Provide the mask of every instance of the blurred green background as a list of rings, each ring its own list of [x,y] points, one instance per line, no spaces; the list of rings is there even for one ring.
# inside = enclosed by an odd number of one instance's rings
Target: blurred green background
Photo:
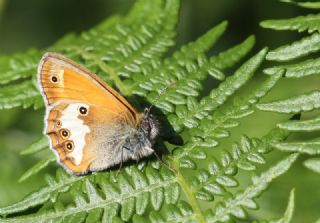
[[[0,54],[8,54],[23,51],[30,48],[46,48],[68,32],[79,33],[90,28],[109,16],[117,13],[124,14],[129,10],[134,1],[130,0],[45,0],[0,0]],[[229,24],[228,30],[211,53],[218,52],[242,41],[251,34],[255,34],[257,42],[253,53],[265,46],[269,46],[272,49],[280,45],[291,42],[301,36],[292,32],[276,32],[259,28],[259,22],[266,19],[287,18],[314,12],[315,11],[303,9],[274,0],[182,0],[180,22],[178,26],[177,47],[196,38],[221,21],[228,20]],[[19,151],[41,135],[43,124],[43,110],[38,111],[17,109],[0,111],[0,207],[19,200],[29,192],[39,187],[44,183],[43,172],[21,184],[16,182],[23,173],[45,154],[39,154],[38,157],[30,156],[23,157],[19,155]],[[261,197],[261,210],[249,213],[255,218],[266,219],[280,216],[284,211],[291,187],[296,187],[297,203],[295,222],[310,222],[320,217],[320,184],[319,175],[305,169],[301,164],[304,157],[302,157],[290,171],[275,181],[270,190]],[[231,142],[245,129],[248,136],[260,136],[265,134],[277,120],[286,120],[289,116],[272,115],[267,116],[275,119],[271,122],[263,117],[267,113],[259,113],[243,122],[242,127],[237,129]],[[318,87],[319,78],[310,77],[297,81],[282,81],[267,98],[283,98],[289,95]],[[269,158],[276,160],[284,154],[276,153]],[[53,165],[48,172],[54,173],[55,168]]]

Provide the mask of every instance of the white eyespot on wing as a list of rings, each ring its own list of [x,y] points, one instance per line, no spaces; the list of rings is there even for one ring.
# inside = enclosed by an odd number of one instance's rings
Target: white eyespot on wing
[[[83,120],[78,117],[79,115],[78,108],[81,106],[88,107],[87,105],[79,103],[74,103],[76,104],[71,104],[67,106],[65,110],[63,110],[60,120],[62,124],[61,128],[65,128],[69,130],[70,132],[70,136],[69,140],[73,141],[75,149],[74,147],[73,151],[70,154],[75,160],[76,165],[79,165],[81,163],[83,156],[83,150],[86,144],[85,139],[86,134],[90,132],[90,128],[86,125],[85,124]]]

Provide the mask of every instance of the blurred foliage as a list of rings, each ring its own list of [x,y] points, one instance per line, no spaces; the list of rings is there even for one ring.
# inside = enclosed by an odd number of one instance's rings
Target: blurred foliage
[[[276,73],[288,78],[280,79],[271,92],[263,99],[264,103],[259,104],[258,109],[280,112],[274,113],[257,112],[239,120],[240,124],[219,146],[213,139],[211,146],[217,146],[214,150],[228,150],[235,141],[241,140],[243,146],[248,139],[255,146],[255,137],[263,138],[276,124],[286,131],[294,132],[286,142],[275,143],[272,145],[283,151],[296,151],[304,153],[287,173],[273,181],[271,186],[258,201],[260,207],[260,211],[250,211],[248,219],[271,219],[283,215],[287,203],[290,190],[295,187],[295,196],[291,193],[288,209],[280,222],[288,222],[292,216],[293,204],[293,197],[295,197],[295,209],[292,222],[315,222],[319,217],[320,194],[319,189],[319,158],[310,158],[307,154],[319,154],[318,136],[319,132],[317,113],[313,112],[303,113],[300,118],[305,120],[287,121],[295,113],[312,110],[319,107],[319,97],[317,93],[319,80],[317,69],[318,33],[317,23],[303,24],[304,28],[295,26],[295,20],[299,24],[303,23],[302,19],[280,20],[314,13],[317,19],[317,2],[301,2],[289,1],[293,4],[286,4],[275,1],[238,0],[228,1],[219,0],[215,1],[203,0],[198,1],[184,0],[180,10],[180,18],[177,29],[176,45],[170,49],[169,54],[176,51],[182,45],[195,39],[226,18],[229,22],[229,26],[224,36],[214,48],[208,48],[208,55],[214,55],[229,48],[234,44],[241,42],[253,33],[257,39],[255,47],[247,59],[264,46],[270,46],[271,50],[267,55],[268,62],[264,64],[264,72],[277,80]],[[0,0],[0,54],[22,51],[31,48],[46,48],[67,33],[79,33],[90,28],[107,17],[116,13],[124,14],[132,7],[133,1],[38,1]],[[39,161],[47,159],[49,153],[40,152],[32,156],[20,156],[20,150],[41,136],[42,127],[43,110],[36,111],[29,109],[14,108],[0,111],[0,206],[8,205],[18,201],[31,191],[45,184],[44,173],[54,173],[57,166],[53,165],[19,184],[18,181],[25,171]],[[267,163],[258,168],[255,174],[268,170],[284,157],[284,153],[274,152],[264,155]],[[241,92],[237,92],[237,97],[245,97],[266,78],[259,74],[256,78],[249,82]],[[179,131],[183,128],[197,128],[195,122],[178,123],[183,119],[178,114],[178,119],[172,118],[171,122]],[[209,78],[200,92],[200,96],[209,94],[213,86],[217,86],[219,82],[213,78]],[[275,32],[258,27],[261,20],[274,19],[260,23],[263,27],[286,30],[310,30],[308,35],[292,32]],[[236,177],[240,185],[250,184],[250,178],[242,173]],[[231,65],[223,70],[222,75],[232,73],[239,67]],[[192,159],[181,162],[183,168],[193,168]],[[201,192],[197,198],[201,200],[209,199],[207,194]],[[188,209],[184,203],[178,203],[179,211]],[[284,54],[289,56],[284,59],[285,63],[277,64],[273,61],[282,60]],[[152,101],[156,94],[147,95],[148,101]],[[240,217],[243,213],[239,210],[232,215]],[[91,183],[85,182],[86,191],[90,189]],[[72,54],[72,48],[61,53]],[[242,138],[244,132],[251,139]],[[210,207],[210,203],[203,202],[205,207]],[[231,188],[230,193],[236,194],[237,191]],[[236,60],[241,60],[247,51]],[[33,64],[39,58],[35,55]],[[219,156],[217,151],[217,157],[223,157],[223,151]],[[302,164],[314,171],[308,171]],[[139,217],[135,216],[133,221],[138,221]],[[217,77],[217,73],[213,72],[213,77]],[[21,71],[16,75],[24,75]],[[296,7],[297,4],[306,8]],[[165,110],[165,102],[163,107],[158,107]],[[215,218],[209,214],[209,219]],[[302,45],[305,38],[306,45]],[[227,108],[221,112],[228,112]],[[100,75],[104,75],[100,70]]]

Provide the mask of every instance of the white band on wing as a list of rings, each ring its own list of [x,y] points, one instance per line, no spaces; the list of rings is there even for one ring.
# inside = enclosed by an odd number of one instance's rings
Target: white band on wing
[[[87,105],[79,103],[74,103],[76,104],[71,104],[67,106],[65,110],[62,111],[62,117],[61,115],[62,128],[67,128],[70,132],[70,136],[69,140],[73,141],[75,149],[74,147],[73,151],[70,154],[75,160],[76,165],[79,165],[81,163],[83,156],[83,150],[86,144],[85,139],[86,134],[90,132],[90,128],[86,125],[85,125],[83,120],[78,117],[79,115],[78,108],[81,106],[88,107]]]

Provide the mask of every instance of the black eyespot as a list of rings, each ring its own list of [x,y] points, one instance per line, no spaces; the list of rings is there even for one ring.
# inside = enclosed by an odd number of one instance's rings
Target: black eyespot
[[[63,130],[62,132],[62,136],[67,137],[68,137],[69,133],[67,131]]]
[[[56,76],[52,76],[51,79],[51,80],[53,83],[57,83],[58,82],[58,78]]]
[[[59,119],[57,122],[56,120],[56,125],[57,127],[61,127],[62,125],[61,121]]]
[[[69,143],[68,141],[65,145],[66,150],[71,151],[72,151],[74,147],[73,143],[69,141]]]
[[[67,129],[61,129],[59,132],[62,138],[65,139],[69,137],[70,135],[70,131]]]
[[[86,115],[87,113],[87,108],[86,108],[82,106],[79,108],[80,115],[81,114],[82,115]]]

